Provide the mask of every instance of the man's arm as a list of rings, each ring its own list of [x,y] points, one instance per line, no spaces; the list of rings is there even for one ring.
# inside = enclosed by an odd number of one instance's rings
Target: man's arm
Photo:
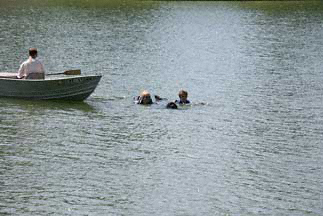
[[[24,76],[25,69],[24,64],[21,64],[21,65],[18,71],[17,77],[18,79],[22,79]]]

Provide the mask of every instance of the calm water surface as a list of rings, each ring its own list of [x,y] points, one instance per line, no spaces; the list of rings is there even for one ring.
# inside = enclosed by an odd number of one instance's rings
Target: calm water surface
[[[322,172],[323,108],[323,5],[320,1],[292,2],[130,2],[55,0],[40,1],[0,0],[0,71],[17,71],[20,63],[27,57],[26,50],[30,47],[37,47],[48,73],[80,68],[83,74],[102,74],[103,78],[95,93],[86,101],[79,103],[0,99],[0,215],[245,215],[323,215],[323,176]],[[187,89],[193,105],[176,110],[167,110],[164,103],[144,107],[133,104],[132,98],[144,89],[171,100],[176,99],[178,90]]]

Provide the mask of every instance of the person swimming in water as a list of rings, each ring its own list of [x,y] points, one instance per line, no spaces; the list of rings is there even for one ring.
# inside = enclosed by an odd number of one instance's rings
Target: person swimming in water
[[[135,102],[136,104],[147,105],[153,104],[153,103],[150,93],[148,91],[144,90],[140,95],[140,96],[135,97]]]
[[[180,90],[178,95],[180,99],[173,102],[171,102],[167,103],[166,108],[169,109],[178,109],[177,103],[182,105],[185,104],[190,104],[190,102],[191,101],[187,100],[188,95],[187,91],[181,90]],[[144,90],[140,95],[134,98],[136,104],[146,105],[150,105],[154,103],[152,99],[151,95],[148,91]],[[168,100],[166,98],[162,98],[157,95],[155,95],[155,98],[156,102],[164,100]]]
[[[191,101],[187,100],[188,94],[188,92],[184,90],[180,90],[178,94],[179,98],[179,100],[175,100],[175,103],[182,104],[190,104],[190,102]]]

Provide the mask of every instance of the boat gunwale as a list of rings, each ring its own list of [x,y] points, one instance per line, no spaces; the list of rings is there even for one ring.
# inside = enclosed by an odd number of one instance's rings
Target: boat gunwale
[[[12,78],[8,77],[8,78],[0,76],[0,80],[6,80],[24,82],[44,82],[48,81],[63,80],[73,79],[77,78],[94,77],[102,77],[102,75],[66,75],[62,76],[58,75],[57,76],[53,76],[48,78],[49,77],[45,77],[45,79],[22,79]],[[66,77],[67,76],[69,77]]]

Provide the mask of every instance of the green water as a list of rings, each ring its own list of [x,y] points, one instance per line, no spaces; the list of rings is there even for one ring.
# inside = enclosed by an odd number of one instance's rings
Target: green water
[[[323,215],[322,195],[323,81],[323,27],[323,4],[319,1],[305,1],[271,2],[267,1],[235,2],[108,1],[0,0],[0,71],[17,71],[21,62],[27,58],[29,47],[36,47],[48,73],[80,68],[83,74],[102,74],[103,78],[95,92],[85,101],[80,103],[0,99],[0,215],[258,215]],[[166,101],[146,107],[134,104],[132,99],[144,89],[174,101],[180,89],[187,89],[192,105],[176,110],[165,109]]]

